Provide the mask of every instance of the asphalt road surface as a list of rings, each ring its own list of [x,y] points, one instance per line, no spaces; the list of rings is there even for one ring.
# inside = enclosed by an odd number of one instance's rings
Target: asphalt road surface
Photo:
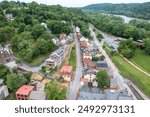
[[[80,84],[80,79],[82,76],[82,70],[83,70],[81,57],[80,50],[80,45],[78,41],[78,38],[76,33],[74,33],[74,38],[76,46],[76,71],[74,80],[70,83],[69,93],[68,98],[70,100],[76,100],[77,99],[77,95],[79,90]],[[75,32],[75,27],[74,30]]]

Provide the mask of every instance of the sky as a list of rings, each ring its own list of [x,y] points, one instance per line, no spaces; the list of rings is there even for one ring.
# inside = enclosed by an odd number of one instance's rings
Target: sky
[[[70,7],[82,7],[90,4],[103,3],[137,3],[150,2],[150,0],[18,0],[20,1],[26,2],[30,2],[34,1],[40,3],[42,3],[50,5],[55,5],[59,4],[63,6]],[[2,0],[0,0],[0,1],[4,1]],[[13,0],[16,1],[17,1],[17,0]]]

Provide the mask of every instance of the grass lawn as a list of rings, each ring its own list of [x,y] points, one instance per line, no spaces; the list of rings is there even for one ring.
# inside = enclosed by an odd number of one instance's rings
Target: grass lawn
[[[126,78],[128,78],[135,84],[136,84],[137,87],[140,87],[138,88],[146,94],[146,95],[150,97],[150,77],[148,76],[136,69],[131,65],[127,62],[122,59],[124,58],[120,57],[117,53],[115,55],[111,57],[112,61],[114,62],[116,66],[119,70],[122,76]],[[105,49],[108,54],[110,55],[110,50],[106,47]]]
[[[42,55],[38,57],[37,57],[34,59],[29,63],[27,63],[31,66],[37,66],[41,64],[43,62],[45,62],[43,61],[49,57],[49,54],[44,54],[46,55]]]
[[[132,83],[135,83],[146,95],[150,97],[150,77],[144,74],[136,69],[128,63],[122,59],[119,55],[116,55],[112,57],[113,62],[114,62],[120,71],[122,75],[126,78],[128,78],[134,82]]]
[[[43,64],[41,63],[45,61],[43,60],[45,60],[49,57],[49,53],[46,54],[42,55],[41,55],[35,58],[30,62],[27,62],[25,61],[28,65],[32,67],[37,66],[41,64]],[[21,60],[21,55],[20,57],[18,53],[15,53],[15,56]]]
[[[131,60],[130,58],[130,61],[145,71],[149,73],[150,73],[150,56],[145,54],[144,51],[138,48],[137,48],[135,52],[135,54]]]
[[[71,52],[70,59],[70,65],[73,66],[73,70],[77,69],[76,68],[76,52],[74,47]]]

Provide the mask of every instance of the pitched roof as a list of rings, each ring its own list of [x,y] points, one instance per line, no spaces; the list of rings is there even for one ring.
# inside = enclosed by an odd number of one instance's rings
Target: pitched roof
[[[73,67],[71,66],[63,66],[60,71],[61,73],[65,72],[66,73],[71,73],[73,69]]]
[[[108,66],[107,62],[103,61],[98,61],[96,64],[96,68],[108,68]]]
[[[55,55],[61,56],[65,54],[66,50],[66,48],[69,46],[65,45],[61,47],[55,51],[52,55],[57,54]]]
[[[95,67],[94,62],[93,64],[92,60],[88,59],[83,59],[83,63],[88,66],[88,67],[93,68]]]
[[[87,84],[88,80],[88,79],[83,78],[82,77],[81,82],[86,82]]]
[[[87,48],[88,47],[88,43],[86,41],[82,41],[81,43],[80,41],[80,46],[83,47]]]
[[[79,97],[80,100],[103,100],[105,96],[105,95],[101,93],[100,89],[96,88],[90,88],[86,86],[84,86],[80,88]]]

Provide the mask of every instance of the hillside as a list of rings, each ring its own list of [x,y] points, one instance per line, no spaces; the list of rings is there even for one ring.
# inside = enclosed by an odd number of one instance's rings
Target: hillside
[[[135,17],[143,19],[150,19],[150,2],[146,2],[148,3],[138,3],[122,4],[112,4],[108,3],[100,4],[94,4],[83,7],[82,10],[87,11],[99,11],[113,14],[126,15],[126,16]]]
[[[10,44],[15,55],[22,60],[26,62],[31,64],[34,63],[33,61],[42,56],[47,56],[48,53],[53,51],[57,48],[52,41],[53,38],[59,38],[60,34],[64,33],[68,35],[72,32],[71,21],[77,22],[78,21],[83,20],[81,21],[86,21],[87,19],[85,15],[82,11],[78,9],[68,8],[63,7],[59,5],[55,5],[51,6],[49,5],[39,4],[35,2],[29,3],[19,2],[9,1],[11,2],[5,1],[1,2],[0,3],[0,44],[4,45],[9,43]],[[86,34],[87,30],[85,30]]]

